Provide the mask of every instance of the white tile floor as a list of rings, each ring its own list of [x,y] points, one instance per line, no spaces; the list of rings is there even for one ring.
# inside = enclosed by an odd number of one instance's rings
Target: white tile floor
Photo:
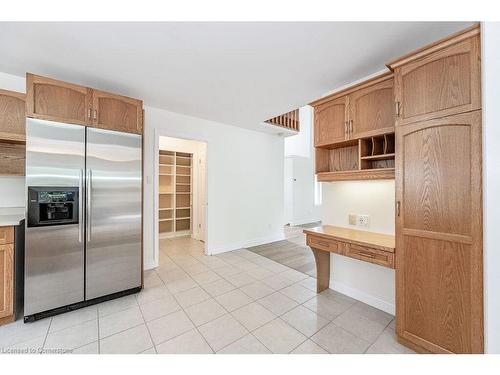
[[[0,327],[0,353],[17,352],[124,353],[296,353],[300,354],[341,353],[412,353],[396,342],[392,316],[329,289],[317,296],[315,292],[315,280],[304,274],[244,249],[215,256],[204,256],[203,243],[187,238],[161,240],[160,267],[145,273],[145,287],[141,293],[27,324],[19,321]]]

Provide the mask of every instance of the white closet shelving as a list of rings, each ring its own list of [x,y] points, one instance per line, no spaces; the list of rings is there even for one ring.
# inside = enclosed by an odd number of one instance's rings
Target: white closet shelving
[[[191,233],[192,212],[192,154],[179,152],[160,150],[159,155],[159,231],[160,237],[174,237],[183,235],[187,235]]]

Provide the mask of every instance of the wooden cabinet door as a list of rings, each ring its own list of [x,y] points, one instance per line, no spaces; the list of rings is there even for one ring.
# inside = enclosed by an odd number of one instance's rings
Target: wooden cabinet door
[[[477,35],[400,66],[395,69],[395,93],[396,105],[399,105],[399,115],[396,120],[396,125],[403,125],[414,122],[436,118],[477,110],[481,108],[480,69],[480,39]]]
[[[394,106],[393,77],[386,80],[356,91],[349,95],[349,116],[350,138],[355,138],[371,136],[383,133],[394,132],[394,121],[395,113]]]
[[[25,94],[11,91],[4,90],[0,89],[0,140],[20,142],[25,142],[25,117],[26,115]]]
[[[347,139],[347,119],[348,97],[344,96],[320,105],[314,109],[314,128],[315,146],[322,146],[344,141]]]
[[[24,144],[16,143],[4,143],[0,142],[0,176],[25,176],[25,168],[26,148]]]
[[[428,351],[438,353],[483,353],[482,225],[481,110],[396,128],[396,197],[399,207],[396,218],[396,296],[397,332],[399,337]]]
[[[77,124],[86,125],[90,124],[90,89],[77,85],[31,74],[27,74],[27,83],[26,112],[28,117],[38,118],[48,120]]]
[[[13,313],[13,244],[7,244],[3,245],[0,245],[0,318],[11,316]]]
[[[142,101],[135,99],[109,93],[97,90],[93,90],[93,115],[92,126],[105,129],[126,132],[142,134]]]

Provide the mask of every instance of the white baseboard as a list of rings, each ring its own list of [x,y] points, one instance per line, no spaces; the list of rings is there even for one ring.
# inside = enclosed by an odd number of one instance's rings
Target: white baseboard
[[[366,293],[358,289],[353,288],[347,285],[332,279],[330,281],[330,288],[338,292],[365,303],[371,306],[388,313],[395,316],[395,305],[381,299],[377,297]]]
[[[319,218],[307,218],[305,219],[300,219],[292,221],[289,224],[292,226],[302,225],[311,223],[315,222],[319,222],[322,220]]]
[[[144,263],[143,268],[144,271],[148,270],[153,269],[159,266],[158,262],[152,262],[148,263]]]
[[[284,240],[285,238],[283,230],[279,232],[268,236],[246,240],[212,247],[210,245],[206,252],[210,255],[214,255],[243,248],[255,246],[277,241]]]
[[[161,239],[166,239],[179,237],[191,235],[191,231],[189,230],[184,231],[170,232],[159,234],[158,238]]]

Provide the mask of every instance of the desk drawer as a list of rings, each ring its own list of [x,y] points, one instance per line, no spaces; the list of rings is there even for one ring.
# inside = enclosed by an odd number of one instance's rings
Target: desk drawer
[[[345,244],[341,242],[333,240],[320,237],[312,236],[307,236],[307,245],[314,248],[335,253],[343,255],[344,251]]]
[[[14,229],[11,225],[11,227],[0,227],[0,245],[12,243],[14,242]]]
[[[346,256],[360,260],[391,268],[394,268],[394,255],[393,253],[380,250],[372,248],[361,246],[353,244],[348,244],[346,250]]]

